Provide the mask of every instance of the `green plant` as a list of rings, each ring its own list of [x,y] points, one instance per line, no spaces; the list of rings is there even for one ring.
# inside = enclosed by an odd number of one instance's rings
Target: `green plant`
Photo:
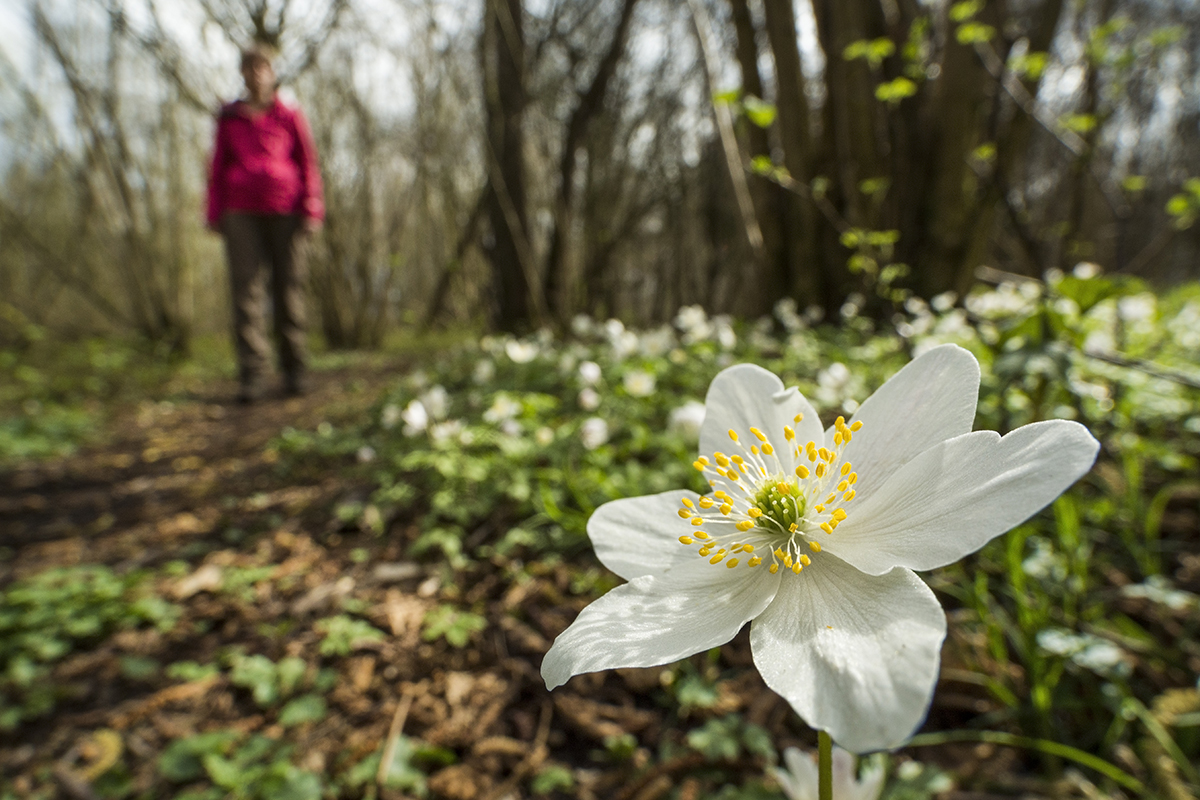
[[[0,593],[0,729],[11,730],[24,721],[52,710],[61,692],[50,678],[50,667],[80,647],[92,644],[120,629],[150,624],[165,632],[173,627],[179,615],[179,608],[147,592],[144,575],[135,572],[121,577],[102,565],[52,569],[17,582]],[[144,677],[148,666],[145,662],[128,661],[128,668]]]
[[[345,615],[338,615],[320,620],[313,627],[324,634],[319,648],[321,655],[348,656],[360,643],[383,640],[386,634],[365,621]]]
[[[470,612],[460,611],[449,605],[440,605],[426,613],[423,624],[422,638],[427,641],[435,641],[440,638],[444,638],[451,645],[458,648],[464,647],[474,634],[485,629],[488,623],[484,617]]]

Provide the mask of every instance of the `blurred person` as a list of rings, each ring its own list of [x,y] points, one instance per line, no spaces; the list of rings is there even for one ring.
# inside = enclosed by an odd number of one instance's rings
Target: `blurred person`
[[[287,394],[296,397],[307,390],[304,293],[306,242],[319,227],[325,215],[315,144],[300,108],[282,102],[277,95],[277,80],[272,64],[274,53],[267,45],[255,44],[241,52],[241,70],[247,96],[222,107],[218,119],[208,188],[207,225],[224,237],[230,273],[235,343],[238,361],[240,387],[237,400],[247,405],[262,396],[271,351],[265,331],[266,273],[269,266],[275,336]]]

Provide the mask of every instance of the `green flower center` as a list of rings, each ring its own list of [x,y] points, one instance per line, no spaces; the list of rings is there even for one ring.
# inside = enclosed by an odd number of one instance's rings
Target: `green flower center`
[[[755,526],[772,529],[782,533],[788,532],[803,519],[806,507],[804,494],[795,479],[781,475],[765,480],[754,496],[754,507],[761,511],[763,515],[755,515]]]

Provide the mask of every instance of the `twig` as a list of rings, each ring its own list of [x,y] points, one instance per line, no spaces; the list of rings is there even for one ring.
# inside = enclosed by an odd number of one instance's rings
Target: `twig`
[[[538,728],[533,745],[528,754],[514,769],[510,776],[502,783],[491,791],[483,800],[495,800],[510,795],[518,783],[544,762],[548,755],[547,745],[553,713],[553,703],[547,700],[542,705]]]
[[[394,713],[385,746],[382,753],[376,779],[380,789],[385,788],[400,735],[413,701],[412,693],[404,692]]]

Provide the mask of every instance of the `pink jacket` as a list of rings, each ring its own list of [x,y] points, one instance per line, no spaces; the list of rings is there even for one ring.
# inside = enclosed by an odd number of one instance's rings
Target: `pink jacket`
[[[255,115],[242,100],[223,106],[218,119],[215,145],[209,177],[207,212],[207,224],[215,229],[225,211],[240,211],[263,214],[295,214],[318,220],[324,219],[322,186],[314,143],[302,112],[276,99],[271,107]]]

